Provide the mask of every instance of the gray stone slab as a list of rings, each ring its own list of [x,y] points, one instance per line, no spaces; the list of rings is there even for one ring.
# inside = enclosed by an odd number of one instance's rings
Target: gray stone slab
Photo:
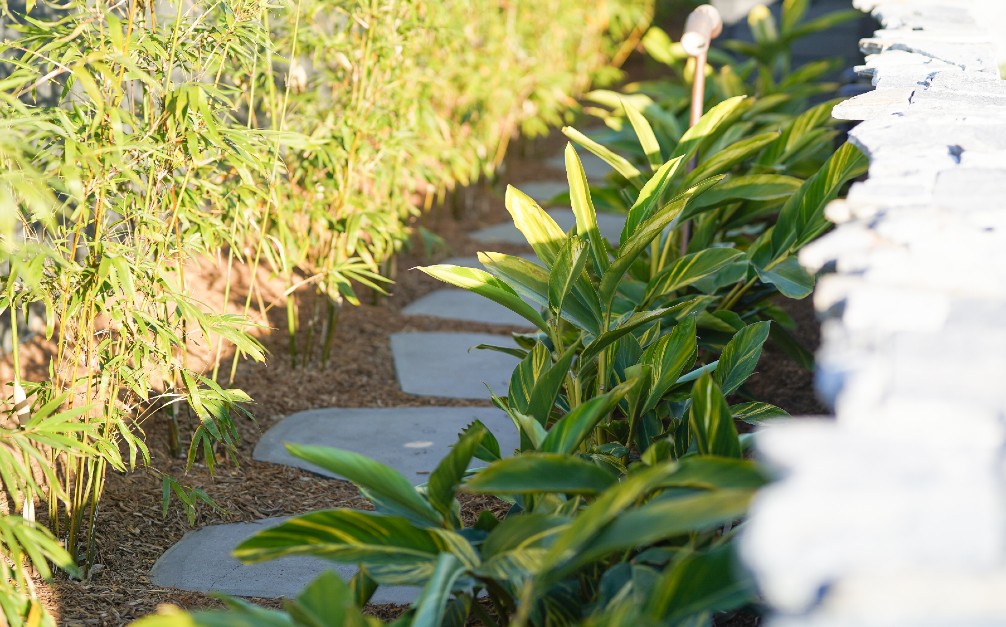
[[[526,244],[526,240],[513,224],[508,222],[485,228],[471,234],[472,239],[483,242],[521,244]],[[605,213],[597,214],[598,227],[603,237],[614,244],[618,243],[625,220],[625,216]],[[555,209],[548,212],[560,227],[567,232],[576,227],[576,221],[573,212],[567,209]]]
[[[512,423],[505,413],[495,408],[477,407],[402,407],[398,408],[335,408],[304,411],[289,416],[268,430],[259,441],[254,452],[254,459],[297,467],[329,477],[338,476],[291,455],[285,448],[286,442],[337,447],[361,453],[397,470],[416,484],[423,483],[456,441],[459,433],[476,419],[481,421],[496,437],[505,456],[519,446],[519,438]],[[482,465],[477,461],[473,467]]]
[[[267,598],[294,597],[309,583],[327,570],[334,570],[347,582],[358,570],[353,566],[337,564],[324,559],[309,557],[291,557],[250,565],[243,564],[230,555],[236,546],[255,533],[284,522],[288,518],[270,518],[254,522],[208,526],[186,534],[180,541],[166,551],[153,566],[150,576],[154,585],[200,592],[219,592],[237,596]],[[410,604],[418,594],[419,588],[381,586],[373,597],[374,603]]]
[[[554,203],[550,201],[555,197],[567,194],[569,190],[567,181],[563,180],[546,180],[542,181],[533,181],[519,184],[514,186],[522,192],[532,198],[542,207],[553,206],[569,203]]]
[[[484,297],[462,289],[441,289],[433,292],[417,300],[402,310],[405,315],[419,315],[450,319],[528,328],[532,325],[527,320],[510,310]]]
[[[396,373],[402,390],[406,393],[427,396],[487,400],[490,395],[486,384],[497,394],[505,394],[508,388],[510,377],[517,362],[515,357],[496,351],[471,349],[480,344],[516,347],[510,336],[472,333],[438,333],[406,332],[391,335],[391,346],[394,357]]]
[[[577,153],[589,182],[603,182],[609,173],[614,170],[609,165],[599,158],[583,149],[578,148]],[[563,152],[546,160],[546,165],[555,169],[565,172],[565,156]],[[523,192],[524,190],[523,186],[517,185]]]

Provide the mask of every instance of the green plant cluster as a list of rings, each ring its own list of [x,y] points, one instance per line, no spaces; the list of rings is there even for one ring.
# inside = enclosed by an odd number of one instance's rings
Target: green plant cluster
[[[265,359],[246,315],[252,306],[265,306],[253,278],[267,273],[284,277],[292,360],[306,364],[313,356],[297,350],[297,288],[313,285],[328,308],[307,335],[328,360],[342,302],[356,303],[360,284],[377,289],[387,280],[384,265],[406,240],[424,198],[494,171],[511,136],[559,124],[571,98],[586,88],[593,74],[623,52],[622,40],[640,36],[651,11],[649,0],[492,1],[473,12],[470,2],[407,0],[298,0],[272,4],[252,0],[175,2],[30,2],[22,8],[0,7],[6,40],[0,44],[0,262],[0,311],[10,316],[14,378],[4,394],[7,406],[0,434],[0,476],[9,502],[0,526],[4,568],[0,582],[0,608],[9,624],[43,619],[24,571],[30,561],[46,577],[50,562],[72,572],[90,567],[105,473],[150,464],[142,424],[152,418],[168,421],[172,452],[212,466],[237,443],[235,420],[247,413],[248,396],[222,382],[221,355],[235,353],[230,377],[240,358]],[[226,302],[238,262],[248,265],[254,282],[244,300],[244,315],[216,312],[190,293],[192,259],[225,259]],[[53,345],[46,380],[26,381],[18,350],[28,318]],[[163,475],[165,502],[176,497],[192,512],[207,496]],[[194,365],[189,352],[197,345],[216,349],[212,369]]]
[[[815,280],[794,261],[798,250],[825,230],[824,207],[865,170],[866,159],[848,143],[834,150],[828,103],[811,107],[806,99],[824,88],[764,93],[766,75],[754,71],[760,55],[740,86],[754,96],[712,93],[714,106],[690,129],[679,123],[687,91],[673,98],[675,84],[658,85],[663,101],[636,92],[611,97],[611,109],[600,112],[614,132],[603,136],[611,146],[569,128],[565,159],[575,227],[566,233],[533,199],[511,187],[505,205],[537,260],[489,252],[479,254],[484,270],[439,264],[420,269],[431,276],[499,303],[525,318],[536,331],[514,335],[519,348],[480,347],[512,353],[520,359],[506,391],[493,391],[492,402],[509,416],[521,438],[517,451],[502,451],[496,437],[479,422],[472,423],[422,486],[415,487],[397,471],[352,451],[290,444],[290,453],[353,482],[375,507],[373,511],[338,509],[309,513],[262,532],[241,544],[234,555],[247,562],[307,554],[361,566],[349,584],[326,574],[278,612],[231,600],[229,612],[188,614],[172,609],[137,625],[244,625],[382,624],[361,611],[378,585],[420,586],[417,601],[395,624],[423,626],[456,625],[710,625],[716,613],[734,610],[757,599],[751,580],[734,562],[733,542],[754,493],[768,481],[764,470],[745,457],[747,442],[735,422],[759,424],[786,412],[753,398],[743,389],[770,337],[802,360],[809,356],[785,330],[793,325],[778,301],[808,296]],[[510,505],[502,518],[484,510],[473,524],[464,524],[458,494],[493,495]],[[626,214],[625,226],[617,242],[607,242],[598,229],[595,198]],[[606,185],[590,188],[574,143],[598,156],[613,168]],[[784,2],[785,28],[814,29],[800,25],[806,2]],[[476,458],[487,465],[468,470]]]

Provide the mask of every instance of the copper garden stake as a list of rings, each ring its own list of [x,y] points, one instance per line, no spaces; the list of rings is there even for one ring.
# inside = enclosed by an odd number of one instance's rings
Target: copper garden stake
[[[695,126],[703,115],[705,88],[705,71],[708,51],[712,40],[722,34],[723,24],[717,8],[707,4],[696,8],[687,18],[681,44],[687,54],[695,59],[689,126]],[[685,223],[682,227],[680,252],[685,255],[690,238],[690,223]],[[690,169],[696,167],[697,155],[689,165]]]

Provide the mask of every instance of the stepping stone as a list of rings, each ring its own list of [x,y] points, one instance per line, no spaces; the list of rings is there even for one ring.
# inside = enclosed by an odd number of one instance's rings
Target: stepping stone
[[[422,315],[450,319],[529,328],[531,326],[528,321],[514,312],[484,297],[462,289],[445,289],[435,291],[419,299],[402,310],[405,315]]]
[[[510,336],[472,333],[436,333],[410,332],[393,334],[391,338],[391,346],[394,357],[396,373],[402,390],[408,394],[453,398],[487,400],[490,396],[486,383],[497,394],[506,394],[511,374],[517,363],[517,358],[497,351],[472,349],[475,345],[484,344],[511,347],[517,347]]]
[[[545,181],[532,181],[513,185],[519,190],[533,199],[542,207],[553,206],[560,203],[552,203],[550,202],[553,197],[568,194],[569,190],[567,181],[563,180],[547,180]],[[560,204],[568,205],[568,201]]]
[[[339,447],[364,454],[399,471],[407,478],[417,484],[423,483],[456,441],[462,429],[478,418],[499,441],[501,453],[508,455],[519,446],[519,437],[512,423],[505,413],[495,408],[475,407],[403,407],[399,408],[338,408],[304,411],[289,416],[268,430],[256,445],[253,459],[297,467],[329,477],[338,476],[291,455],[284,447],[285,442]],[[472,467],[483,465],[476,460]]]
[[[236,546],[249,537],[265,529],[286,521],[288,517],[276,517],[249,523],[213,525],[188,533],[157,560],[149,574],[154,585],[198,592],[218,592],[237,596],[266,598],[295,597],[312,581],[327,570],[335,570],[347,583],[357,570],[355,566],[339,564],[316,557],[288,557],[251,565],[243,564],[230,555]],[[420,589],[416,587],[388,587],[380,586],[372,599],[373,603],[406,605],[414,601]]]
[[[596,183],[602,182],[613,170],[609,165],[599,158],[583,149],[576,149],[589,182]],[[546,164],[550,167],[565,172],[565,157],[563,152],[546,160]],[[523,192],[525,190],[519,186],[518,186]]]
[[[493,242],[497,243],[520,244],[526,245],[526,240],[511,222],[506,222],[479,230],[471,234],[472,238],[478,241],[488,243]],[[617,244],[624,226],[625,216],[606,213],[597,213],[597,220],[599,229],[603,237],[613,244]],[[576,226],[575,216],[571,210],[565,209],[557,209],[547,212],[566,233]]]

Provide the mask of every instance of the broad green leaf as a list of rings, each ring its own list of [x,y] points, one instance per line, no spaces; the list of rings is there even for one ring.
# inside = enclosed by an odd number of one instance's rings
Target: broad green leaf
[[[671,158],[683,157],[686,162],[691,160],[698,152],[701,147],[715,137],[717,133],[725,129],[728,122],[751,107],[752,101],[744,96],[725,99],[702,115],[698,123],[685,132],[677,146],[671,155]]]
[[[808,273],[799,263],[795,256],[784,257],[781,262],[774,263],[770,269],[764,269],[754,265],[755,271],[762,282],[775,286],[783,296],[793,299],[800,299],[804,298],[812,293],[815,282],[814,276]]]
[[[753,600],[756,596],[754,583],[750,575],[735,562],[733,546],[729,543],[706,551],[687,555],[673,563],[654,585],[653,592],[647,599],[644,611],[650,618],[663,624],[681,624],[690,617],[711,612],[725,611],[738,608]]]
[[[633,505],[637,500],[653,491],[658,485],[675,471],[677,467],[672,463],[665,463],[660,465],[641,468],[632,473],[622,481],[613,485],[600,494],[593,503],[579,513],[573,521],[555,540],[546,557],[542,570],[555,570],[574,560],[588,546],[592,545],[592,540],[615,519],[624,515],[626,509]]]
[[[629,161],[589,138],[572,127],[565,127],[561,130],[567,138],[582,146],[609,165],[626,179],[635,184],[637,188],[641,188],[641,184],[637,184],[642,174]]]
[[[427,487],[427,498],[431,506],[441,514],[444,520],[453,521],[456,507],[455,494],[477,449],[488,431],[479,422],[470,426],[441,461],[430,475]]]
[[[453,587],[459,578],[465,573],[466,567],[458,558],[449,553],[441,553],[438,559],[431,576],[413,604],[414,612],[411,623],[411,627],[442,627],[444,620],[445,612],[451,597]],[[342,624],[330,621],[329,625]]]
[[[510,408],[527,415],[533,396],[533,390],[536,383],[543,374],[549,369],[551,360],[548,349],[541,343],[537,343],[528,354],[518,365],[514,370],[511,376],[507,401]]]
[[[732,202],[743,201],[765,202],[786,200],[793,196],[803,183],[800,179],[784,175],[766,174],[757,175],[731,175],[693,201],[682,215],[681,220],[688,219],[710,208],[717,208]]]
[[[344,625],[348,627],[358,627],[371,624],[370,618],[364,616],[357,606],[352,592],[345,582],[333,571],[326,571],[306,587],[295,600],[286,606],[290,616],[298,626],[309,627],[323,627],[334,624]]]
[[[551,453],[570,454],[574,453],[584,440],[599,422],[607,416],[636,382],[632,381],[621,384],[605,394],[593,398],[579,405],[553,425],[541,446],[543,452]]]
[[[495,253],[479,253],[479,259],[490,273],[505,280],[523,299],[543,308],[548,307],[548,296],[549,274],[545,268],[519,257]],[[571,323],[594,334],[599,333],[601,316],[599,303],[593,302],[586,305],[576,289],[569,297],[564,300],[561,317]]]
[[[581,356],[581,361],[585,362],[591,360],[603,350],[629,333],[643,326],[654,322],[666,316],[676,313],[680,316],[686,316],[689,308],[698,303],[708,302],[708,297],[695,297],[671,307],[635,312],[617,322],[612,329],[595,338],[584,350]]]
[[[674,494],[655,497],[639,507],[631,508],[631,502],[611,513],[609,521],[599,532],[590,536],[590,541],[578,545],[579,551],[568,554],[569,560],[559,572],[570,572],[613,553],[642,548],[678,536],[714,529],[745,515],[754,494],[753,490],[716,490],[682,495]],[[560,540],[575,527],[575,522],[556,542],[551,551],[555,552]],[[599,500],[588,509],[595,507]]]
[[[648,285],[645,302],[651,302],[653,298],[669,294],[711,275],[743,256],[743,252],[730,248],[709,248],[680,257],[654,277]]]
[[[667,392],[677,381],[682,371],[693,364],[696,356],[695,316],[688,316],[678,323],[671,332],[646,349],[641,360],[645,364],[649,364],[653,369],[653,383],[642,411],[644,413],[651,411],[657,406]]]
[[[630,106],[621,100],[623,110],[635,133],[650,166],[653,171],[657,171],[664,162],[662,157],[659,143],[654,133],[652,128],[644,116],[634,108]]]
[[[749,424],[756,425],[760,425],[770,420],[781,418],[786,418],[790,416],[785,410],[770,404],[761,402],[748,402],[730,406],[730,412],[735,420],[741,420]]]
[[[817,173],[805,182],[783,207],[771,236],[772,258],[777,259],[791,252],[804,243],[806,237],[812,233],[816,234],[817,223],[823,220],[823,212],[826,204],[836,197],[845,183],[865,172],[868,164],[864,155],[852,144],[846,143],[833,154]]]
[[[341,509],[315,512],[294,518],[258,533],[240,544],[234,551],[234,556],[244,562],[253,563],[294,555],[308,555],[345,563],[363,562],[369,566],[415,567],[415,580],[420,581],[432,571],[438,555],[443,552],[452,552],[468,563],[476,562],[471,548],[463,538],[446,530],[416,527],[409,519],[370,512]]]
[[[571,237],[564,242],[549,273],[549,282],[548,286],[549,306],[556,315],[560,312],[567,296],[573,288],[575,283],[581,276],[588,258],[587,251],[587,244],[581,239],[577,237]]]
[[[771,323],[767,321],[752,324],[737,332],[721,353],[718,365],[715,372],[715,378],[724,395],[728,395],[734,392],[753,373],[761,354],[762,346],[768,337]]]
[[[565,164],[570,192],[571,207],[574,214],[577,226],[577,233],[582,237],[586,237],[590,244],[590,250],[596,267],[599,274],[604,272],[610,263],[608,255],[608,244],[601,235],[598,227],[596,213],[591,198],[588,182],[578,155],[572,144],[568,142],[565,149]]]
[[[537,378],[532,389],[530,401],[526,413],[544,426],[547,422],[560,390],[573,360],[577,353],[578,344],[573,343],[557,361]]]
[[[552,218],[531,198],[516,188],[508,185],[505,197],[505,205],[512,218],[517,229],[521,232],[540,260],[549,266],[553,264],[562,243],[566,238],[565,233]]]
[[[442,522],[441,516],[416,491],[413,485],[400,473],[392,468],[356,452],[328,447],[303,445],[288,443],[285,448],[296,457],[345,478],[364,491],[367,496],[378,502],[389,510],[414,520],[436,525]]]
[[[726,173],[737,164],[758,152],[767,145],[778,139],[780,134],[776,132],[769,132],[740,140],[704,159],[686,180],[685,184],[687,185],[721,173]]]
[[[483,430],[483,436],[481,441],[473,454],[474,457],[482,461],[491,462],[500,459],[502,456],[500,447],[498,442],[494,435],[488,430],[482,422],[478,420],[474,420],[465,430],[476,428]]]
[[[540,548],[547,547],[551,541],[569,522],[569,518],[552,514],[524,512],[518,516],[510,516],[504,519],[488,536],[482,544],[481,551],[484,558],[488,558],[499,554],[532,548]]]
[[[629,210],[620,237],[620,246],[632,237],[639,225],[649,219],[658,206],[663,195],[670,186],[671,182],[680,170],[684,162],[682,157],[678,157],[663,164],[659,168],[647,182],[639,193],[635,202]]]
[[[527,320],[540,329],[547,331],[547,326],[541,315],[535,308],[523,301],[516,291],[506,283],[487,272],[472,268],[440,264],[426,267],[418,267],[421,271],[437,279],[483,296],[513,311]]]
[[[706,372],[693,385],[692,400],[689,416],[690,431],[700,455],[714,455],[740,458],[741,452],[737,432],[728,406],[723,395],[712,376]],[[724,362],[721,356],[720,363]]]
[[[464,486],[467,491],[486,494],[526,494],[549,493],[594,495],[617,483],[617,478],[610,472],[588,461],[570,455],[550,453],[530,453],[496,462],[474,475]]]
[[[600,300],[603,308],[609,309],[619,284],[627,271],[636,259],[682,212],[692,200],[719,182],[720,178],[715,177],[701,182],[677,196],[641,224],[627,241],[621,244],[615,259],[600,281]]]
[[[763,467],[753,461],[728,457],[705,455],[693,455],[678,460],[678,469],[661,483],[660,488],[687,488],[709,490],[756,490],[767,484],[769,479]]]

